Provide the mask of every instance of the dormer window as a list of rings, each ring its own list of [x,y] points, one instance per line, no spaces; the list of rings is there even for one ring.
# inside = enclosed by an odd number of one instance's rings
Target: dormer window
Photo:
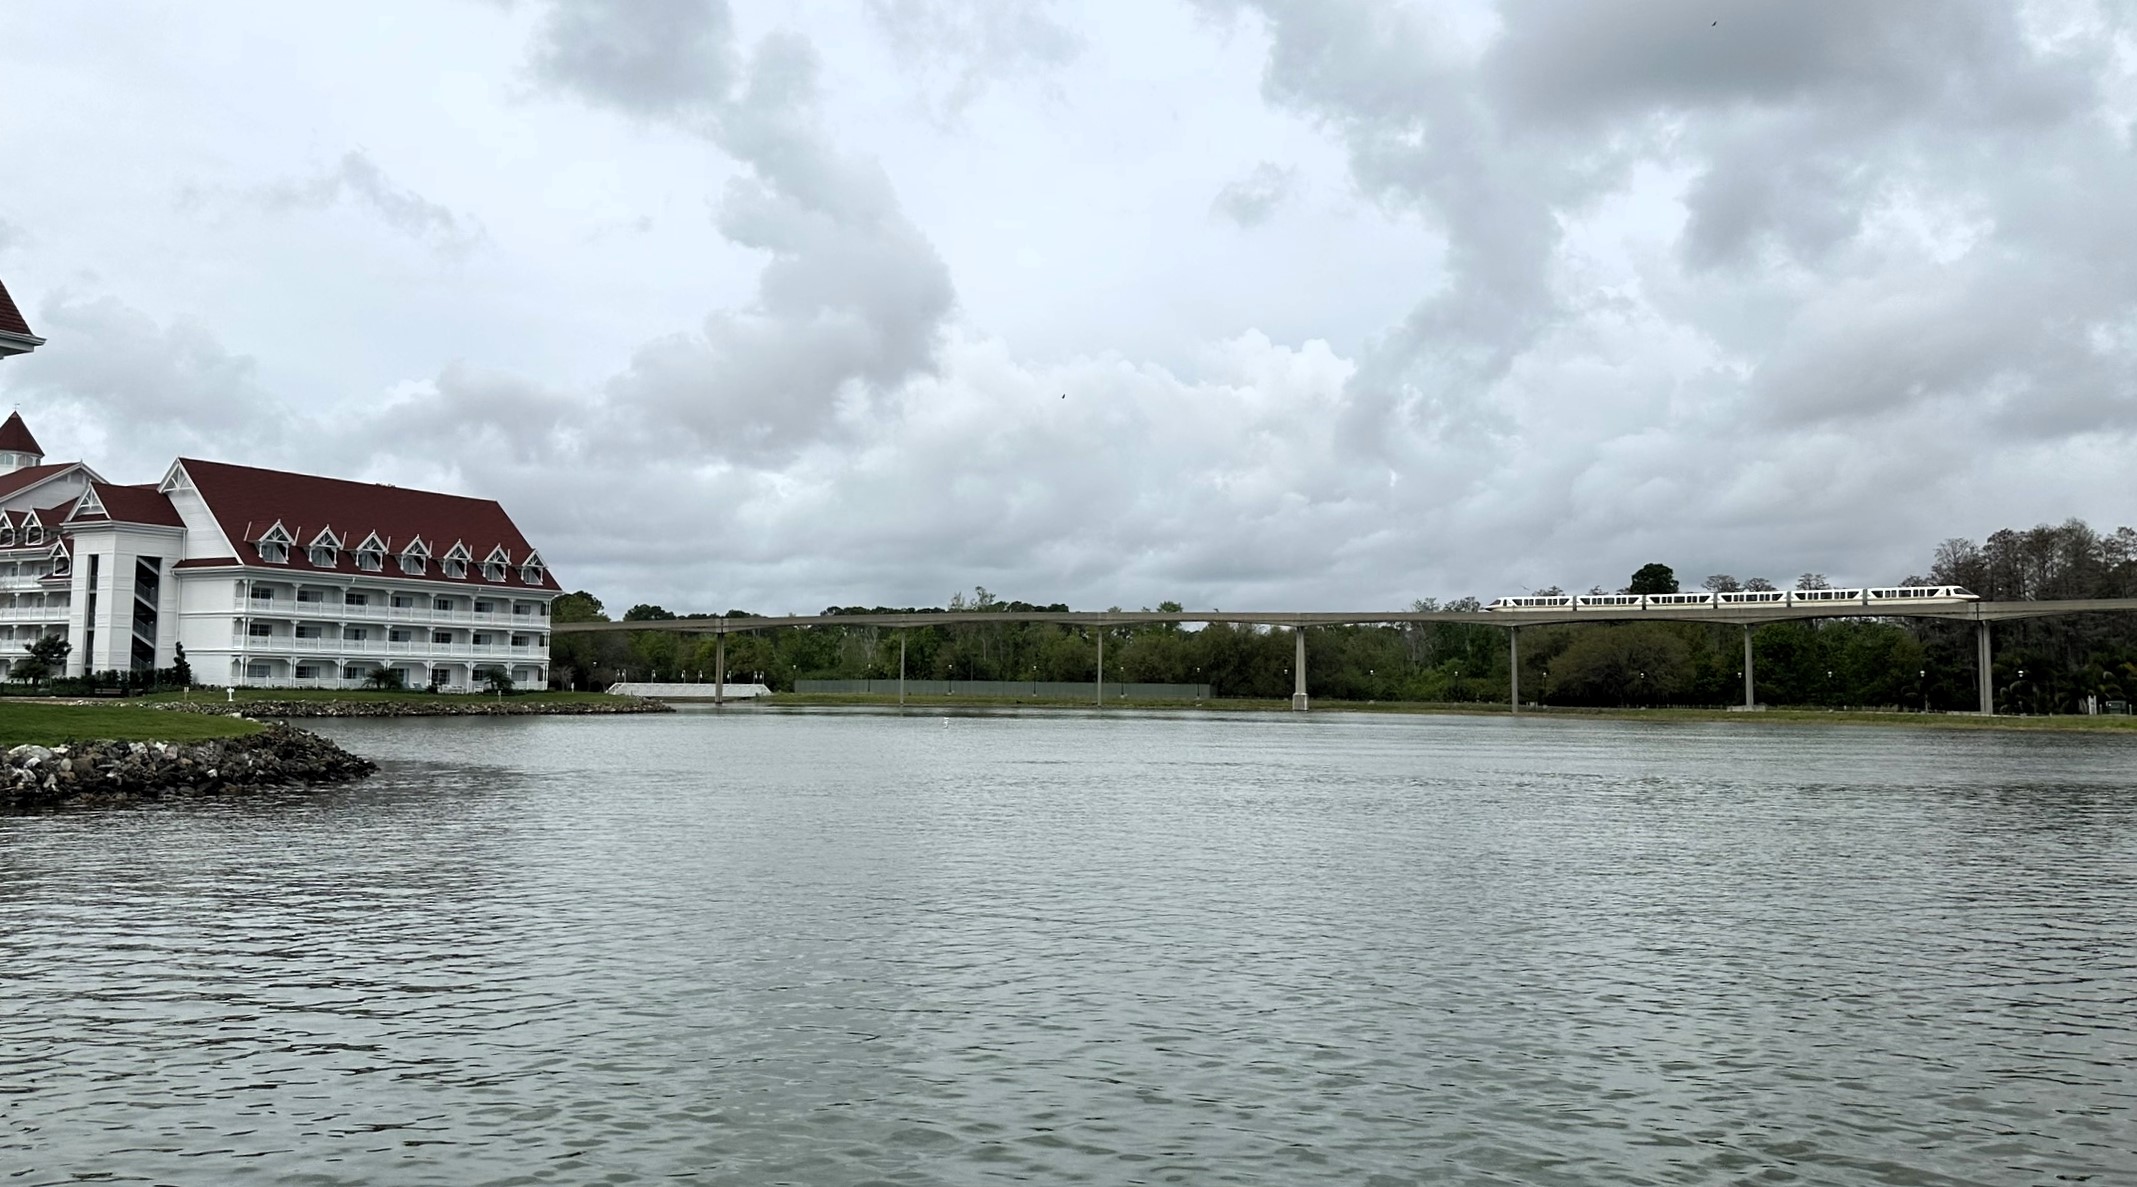
[[[332,569],[338,567],[338,558],[342,540],[328,527],[320,531],[309,544],[308,553],[311,565],[318,568]]]
[[[43,529],[39,526],[33,525],[25,529],[23,536],[23,544],[30,546],[40,545],[43,541]]]
[[[442,562],[442,572],[446,577],[458,579],[466,577],[467,571],[467,560],[449,557]]]
[[[424,575],[428,558],[418,553],[406,552],[399,557],[401,571],[406,574],[413,575]]]
[[[0,548],[14,547],[15,543],[15,532],[12,526],[0,526]]]
[[[504,563],[497,561],[485,562],[483,569],[485,579],[492,582],[504,582],[506,574],[506,567]]]
[[[531,562],[522,567],[521,572],[523,583],[530,585],[541,585],[543,577],[543,568],[539,562]]]
[[[261,560],[266,563],[283,564],[288,562],[292,537],[279,521],[261,535],[255,543],[255,548]]]
[[[373,572],[382,572],[386,545],[374,531],[364,539],[357,549],[356,554],[357,567],[362,571]]]

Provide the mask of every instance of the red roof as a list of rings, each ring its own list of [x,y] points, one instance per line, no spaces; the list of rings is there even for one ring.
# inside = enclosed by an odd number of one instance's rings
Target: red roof
[[[44,456],[44,451],[31,433],[19,412],[12,412],[4,423],[0,423],[0,451],[8,451],[33,454],[39,457]]]
[[[500,505],[492,500],[183,458],[178,462],[225,533],[241,563],[300,571],[369,575],[355,566],[355,550],[375,532],[389,557],[379,577],[395,581],[417,579],[449,584],[517,587],[562,592],[545,564],[538,584],[524,582],[521,566],[536,552]],[[278,522],[293,540],[287,563],[263,562],[255,546]],[[402,572],[395,558],[417,539],[427,547],[431,559],[419,579]],[[334,566],[312,565],[309,544],[329,527],[340,542]],[[464,543],[472,555],[465,578],[446,577],[440,562],[456,543]],[[503,582],[485,581],[481,563],[500,545],[511,559]]]
[[[91,488],[104,509],[104,513],[74,514],[68,517],[69,525],[102,522],[117,522],[182,528],[186,525],[168,498],[151,485],[122,486],[92,481]]]
[[[6,474],[0,474],[0,499],[4,499],[46,480],[57,476],[81,464],[77,462],[47,464],[25,467]]]
[[[35,337],[6,289],[4,283],[0,283],[0,333],[9,333],[27,337]]]

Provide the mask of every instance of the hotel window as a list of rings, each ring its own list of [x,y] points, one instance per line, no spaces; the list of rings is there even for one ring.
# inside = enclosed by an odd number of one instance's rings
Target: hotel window
[[[15,534],[12,527],[0,527],[0,547],[13,547],[15,542]]]
[[[298,664],[295,668],[295,676],[299,679],[311,679],[323,677],[324,673],[319,665],[305,664]]]
[[[324,631],[322,626],[317,624],[298,624],[294,629],[295,638],[306,639],[324,639]]]
[[[473,604],[474,611],[478,613],[491,613],[494,609],[494,603],[483,600],[476,600]]]
[[[525,584],[538,585],[542,583],[542,568],[538,565],[527,565],[522,568],[522,578]]]
[[[425,572],[426,564],[426,558],[418,554],[404,553],[400,558],[400,567],[405,574],[416,575],[421,575]]]
[[[278,564],[288,562],[288,551],[287,544],[277,541],[261,540],[256,546],[261,559],[265,562]]]
[[[485,579],[494,582],[504,582],[506,575],[506,566],[500,562],[487,562],[483,567]]]
[[[434,631],[432,634],[432,643],[442,645],[449,644],[453,641],[451,632],[447,631]]]
[[[32,546],[41,544],[43,539],[43,532],[41,528],[33,526],[25,530],[23,537],[23,544]]]
[[[390,628],[388,638],[388,642],[407,642],[412,641],[412,632],[399,628]]]
[[[523,616],[531,616],[534,612],[534,608],[531,604],[517,603],[513,607],[513,614]]]
[[[315,546],[310,551],[310,561],[313,566],[324,568],[335,568],[338,563],[338,549],[330,546]]]
[[[460,579],[465,577],[467,572],[467,562],[463,559],[447,558],[442,565],[444,575],[450,578]]]
[[[349,591],[344,594],[344,604],[352,606],[363,606],[368,605],[368,593],[360,591]]]
[[[263,586],[256,585],[251,589],[250,596],[254,601],[271,601],[273,597],[273,589]]]
[[[347,679],[361,679],[365,677],[366,671],[361,665],[351,664],[344,667],[344,677]]]
[[[268,623],[254,622],[248,626],[248,636],[256,638],[270,637],[272,633],[271,627]]]
[[[300,589],[296,593],[296,601],[300,603],[323,603],[325,599],[325,592],[317,589]]]
[[[367,629],[362,627],[352,627],[343,628],[343,640],[350,642],[361,642],[367,638]]]
[[[358,568],[365,571],[376,572],[382,570],[383,554],[376,550],[361,550],[356,554]]]
[[[411,609],[417,605],[414,595],[402,594],[395,594],[390,597],[392,608]]]
[[[442,612],[447,612],[453,609],[450,598],[439,597],[434,599],[433,604],[433,609]]]
[[[479,646],[488,645],[491,641],[491,636],[485,633],[475,633],[472,637],[472,644]]]
[[[248,663],[247,671],[248,679],[266,679],[271,677],[272,673],[271,663],[263,662]]]

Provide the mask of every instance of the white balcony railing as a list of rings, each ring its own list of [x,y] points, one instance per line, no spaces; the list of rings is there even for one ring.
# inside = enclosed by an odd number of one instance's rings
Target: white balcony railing
[[[241,651],[259,654],[331,654],[358,657],[399,656],[469,659],[484,658],[547,659],[547,648],[539,645],[520,645],[474,644],[466,642],[440,643],[410,640],[311,638],[280,634],[262,636],[239,633],[232,636],[232,646]]]
[[[547,622],[547,615],[464,609],[440,610],[423,606],[399,606],[298,600],[293,598],[259,598],[247,596],[234,599],[234,609],[258,617],[273,617],[503,625],[534,629]]]
[[[66,603],[56,605],[0,607],[0,623],[32,623],[63,622],[69,619],[71,607]]]

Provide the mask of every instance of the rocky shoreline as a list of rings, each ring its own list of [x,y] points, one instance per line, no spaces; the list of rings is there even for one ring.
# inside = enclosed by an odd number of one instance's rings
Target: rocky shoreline
[[[434,717],[442,716],[601,715],[675,712],[673,707],[663,702],[633,697],[615,697],[608,701],[529,701],[469,696],[450,700],[333,700],[323,699],[249,700],[232,703],[210,700],[156,702],[149,707],[165,711],[234,715],[257,719]]]
[[[285,725],[270,725],[258,735],[193,743],[91,741],[53,747],[18,745],[0,754],[0,811],[32,811],[64,805],[102,805],[194,795],[240,792],[287,785],[345,782],[375,773],[377,764],[346,751],[328,739]]]

